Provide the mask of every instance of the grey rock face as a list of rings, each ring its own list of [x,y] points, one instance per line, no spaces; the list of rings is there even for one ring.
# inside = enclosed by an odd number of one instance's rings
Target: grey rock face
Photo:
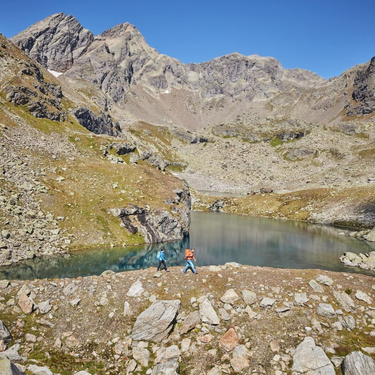
[[[96,134],[107,134],[113,136],[121,136],[121,130],[118,124],[113,122],[110,116],[102,111],[99,116],[89,109],[81,107],[74,111],[74,114],[80,124],[92,132]]]
[[[93,34],[89,31],[83,28],[77,20],[71,15],[67,16],[63,13],[58,13],[36,23],[17,35],[11,39],[14,43],[46,68],[59,72],[64,72],[70,68],[73,64],[75,59],[79,58],[88,48],[94,39]]]
[[[310,337],[306,337],[302,343],[298,346],[293,356],[293,361],[292,374],[295,375],[305,374],[312,375],[336,375],[333,365],[327,356],[324,352],[323,349],[315,345],[314,339]]]
[[[138,341],[142,340],[149,341],[160,341],[167,337],[170,331],[173,327],[173,324],[180,307],[181,302],[178,300],[172,300],[170,301],[156,301],[147,309],[138,316],[133,328],[132,339]]]
[[[358,101],[358,106],[354,107],[355,108],[350,107],[346,110],[348,115],[361,114],[367,114],[372,113],[375,109],[374,92],[375,94],[375,57],[367,64],[366,64],[364,68],[358,72],[356,77],[354,81],[354,89],[352,97],[357,103]]]
[[[346,356],[342,364],[343,375],[354,375],[375,374],[375,361],[370,357],[361,353],[361,352],[357,351],[350,354]]]
[[[164,210],[151,210],[142,208],[136,205],[129,205],[124,208],[109,210],[113,215],[121,219],[124,227],[132,234],[139,232],[144,236],[146,243],[157,243],[172,240],[181,239],[189,233],[191,201],[189,189],[186,185],[185,188],[180,190],[176,194],[176,198],[167,202],[171,207],[171,212]]]

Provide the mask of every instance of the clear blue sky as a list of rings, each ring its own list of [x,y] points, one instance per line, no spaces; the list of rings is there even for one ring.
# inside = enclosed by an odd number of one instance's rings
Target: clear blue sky
[[[129,1],[101,0],[77,0],[53,1],[39,0],[35,2],[23,0],[4,0],[1,5],[0,22],[0,32],[7,37],[11,37],[36,22],[52,14],[60,12],[73,15],[86,28],[90,30],[96,35],[121,22],[129,22],[137,27],[150,45],[160,52],[176,58],[185,63],[206,61],[216,57],[234,52],[238,52],[245,55],[255,54],[274,57],[280,61],[284,68],[293,68],[297,67],[313,71],[326,78],[336,76],[352,66],[369,61],[375,54],[375,29],[374,24],[375,0],[364,0],[357,2],[353,0],[226,0],[192,0],[188,1],[174,0],[133,0]]]

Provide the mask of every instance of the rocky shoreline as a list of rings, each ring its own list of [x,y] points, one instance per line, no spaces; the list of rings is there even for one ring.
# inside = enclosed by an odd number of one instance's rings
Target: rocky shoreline
[[[4,280],[0,282],[0,314],[2,322],[0,366],[11,366],[5,355],[23,373],[42,374],[207,374],[212,375],[237,373],[242,374],[372,374],[375,368],[375,282],[371,276],[313,270],[288,270],[243,266],[236,263],[229,263],[222,266],[199,267],[199,275],[183,274],[181,268],[172,267],[170,273],[156,272],[155,268],[117,273],[106,271],[102,275],[74,279],[36,280],[23,282]],[[358,371],[358,362],[365,367]]]

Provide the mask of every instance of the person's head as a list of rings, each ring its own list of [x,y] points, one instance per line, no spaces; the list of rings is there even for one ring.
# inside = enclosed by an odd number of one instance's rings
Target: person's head
[[[163,248],[160,250],[163,252],[166,250]]]

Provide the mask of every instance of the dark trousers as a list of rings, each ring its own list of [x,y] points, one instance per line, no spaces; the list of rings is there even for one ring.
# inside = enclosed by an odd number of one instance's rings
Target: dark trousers
[[[167,268],[166,263],[164,260],[159,260],[159,264],[157,268],[157,271],[162,270],[162,265],[167,272]]]

